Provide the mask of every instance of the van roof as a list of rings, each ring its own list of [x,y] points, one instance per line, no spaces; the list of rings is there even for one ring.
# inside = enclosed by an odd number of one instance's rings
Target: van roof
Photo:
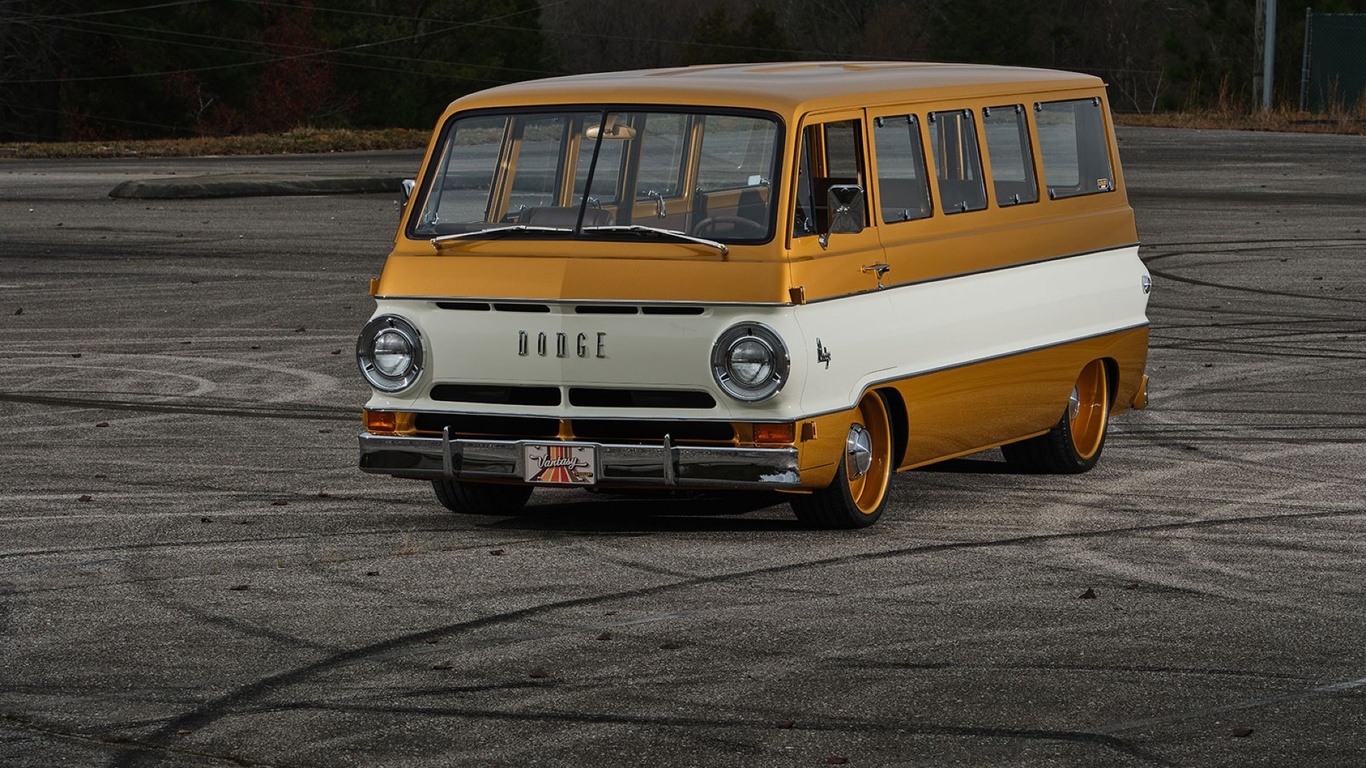
[[[731,64],[584,74],[514,83],[475,93],[457,100],[451,106],[458,109],[539,104],[680,104],[761,108],[786,114],[799,114],[810,110],[951,98],[970,98],[1043,91],[1104,88],[1103,81],[1093,76],[1056,70],[988,65],[912,62],[773,62],[765,63]]]

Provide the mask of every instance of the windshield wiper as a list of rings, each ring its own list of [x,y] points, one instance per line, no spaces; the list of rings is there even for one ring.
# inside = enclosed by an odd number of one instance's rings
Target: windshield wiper
[[[569,228],[527,225],[514,225],[508,226],[492,227],[471,231],[438,236],[430,239],[431,243],[439,249],[446,243],[450,241],[464,239],[493,239],[514,233],[527,232],[541,232],[570,233],[574,231]]]
[[[679,231],[640,225],[610,225],[606,226],[583,227],[583,232],[615,232],[658,235],[679,241],[704,245],[715,249],[723,255],[728,254],[728,247],[723,243],[713,240],[689,235]]]

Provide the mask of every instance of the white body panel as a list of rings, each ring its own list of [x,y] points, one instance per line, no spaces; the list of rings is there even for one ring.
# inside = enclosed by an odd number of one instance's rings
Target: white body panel
[[[442,309],[435,299],[378,300],[377,314],[399,314],[422,333],[427,363],[419,383],[406,395],[372,397],[367,407],[378,410],[450,411],[551,416],[787,421],[851,408],[869,385],[1146,325],[1145,269],[1133,246],[802,305],[710,305],[699,314],[579,314],[575,307],[592,302],[526,302],[551,308],[549,312]],[[694,390],[710,392],[718,405],[712,409],[576,408],[565,397],[561,406],[518,406],[439,402],[427,396],[434,383]],[[761,404],[740,403],[723,394],[711,376],[710,356],[715,339],[732,324],[749,321],[767,324],[787,342],[792,370],[784,390]],[[818,361],[817,339],[830,356],[829,365]]]
[[[867,386],[1091,337],[1148,324],[1142,279],[1147,273],[1135,246],[890,289],[801,307],[796,311],[808,350],[814,352],[818,337],[832,358],[827,372],[822,363],[811,371],[802,394],[802,410],[811,415],[852,407]]]

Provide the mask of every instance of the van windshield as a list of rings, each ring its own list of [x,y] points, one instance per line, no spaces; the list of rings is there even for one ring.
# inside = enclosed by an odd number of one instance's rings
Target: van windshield
[[[774,116],[761,113],[643,110],[634,111],[484,112],[457,117],[443,130],[443,144],[423,182],[419,211],[407,229],[412,237],[475,241],[486,237],[580,237],[614,239],[678,235],[723,243],[758,243],[770,240],[774,229],[772,182],[778,172],[779,123]]]

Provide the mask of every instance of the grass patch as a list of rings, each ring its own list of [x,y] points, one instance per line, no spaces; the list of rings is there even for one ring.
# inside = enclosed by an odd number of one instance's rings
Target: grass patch
[[[12,143],[0,144],[0,158],[95,158],[232,156],[302,154],[382,150],[424,149],[431,132],[424,130],[398,129],[372,130],[328,129],[298,129],[284,134],[144,140],[115,140],[99,142]]]
[[[1209,110],[1152,114],[1115,113],[1114,120],[1119,125],[1215,130],[1231,130],[1366,135],[1366,116],[1362,109],[1329,114],[1318,114],[1285,109],[1266,111]]]

